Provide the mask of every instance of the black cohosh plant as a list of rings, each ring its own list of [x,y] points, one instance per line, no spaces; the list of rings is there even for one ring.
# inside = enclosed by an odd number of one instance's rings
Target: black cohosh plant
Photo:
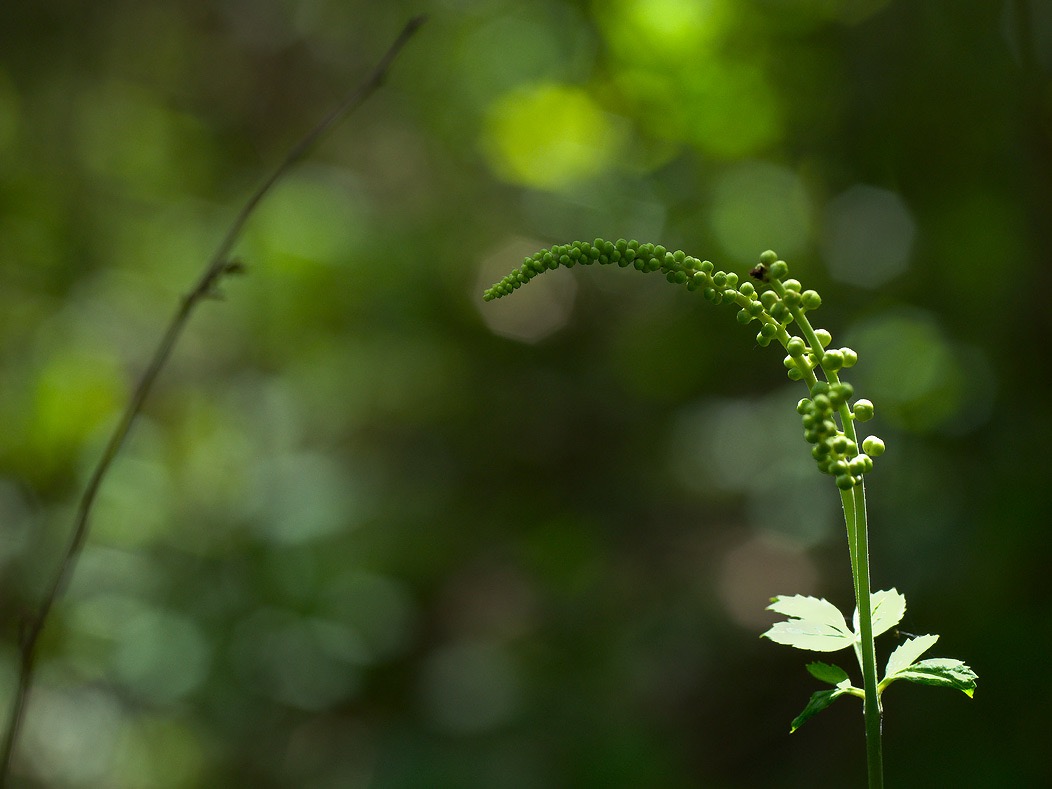
[[[662,272],[669,282],[700,292],[710,303],[735,305],[739,324],[759,323],[756,343],[765,347],[777,341],[785,350],[784,365],[791,380],[804,382],[808,394],[797,405],[805,439],[820,472],[832,476],[842,500],[856,605],[852,623],[829,601],[801,595],[773,597],[769,609],[788,618],[775,624],[762,635],[780,644],[822,653],[852,648],[862,673],[862,688],[854,686],[844,668],[816,661],[807,665],[810,675],[833,688],[815,692],[791,725],[791,732],[842,696],[855,696],[863,700],[869,787],[883,787],[881,695],[896,680],[955,688],[972,697],[978,677],[962,661],[944,658],[919,659],[939,638],[935,635],[910,636],[890,653],[882,679],[878,675],[874,638],[894,628],[905,614],[906,599],[894,589],[871,593],[866,504],[864,479],[886,448],[883,441],[872,434],[859,441],[856,425],[874,417],[874,404],[866,399],[854,399],[854,387],[840,376],[859,361],[856,351],[846,347],[834,348],[830,332],[813,327],[807,315],[822,304],[820,295],[789,276],[789,266],[772,251],[765,251],[747,279],[716,269],[711,262],[660,246],[621,239],[613,243],[599,239],[540,250],[483,294],[486,301],[506,296],[545,271],[577,265],[611,264],[644,272]]]

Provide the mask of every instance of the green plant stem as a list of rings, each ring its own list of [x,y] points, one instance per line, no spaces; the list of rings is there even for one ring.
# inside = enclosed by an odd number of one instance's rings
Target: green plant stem
[[[875,646],[873,633],[868,538],[868,527],[864,483],[860,480],[858,484],[841,493],[857,610],[859,614],[859,631],[860,641],[858,653],[863,676],[865,729],[866,735],[868,784],[870,789],[883,789],[882,714],[879,698]],[[802,309],[794,308],[791,312],[802,336],[820,363],[823,346]],[[858,445],[853,414],[845,402],[838,409],[843,431],[847,439]],[[830,385],[839,384],[839,376],[835,370],[823,371]],[[784,284],[776,280],[770,284],[779,297],[785,297]],[[812,372],[805,375],[809,387],[814,384]]]
[[[875,647],[872,622],[871,588],[869,562],[867,516],[864,483],[860,483],[848,491],[844,491],[842,496],[845,501],[845,521],[854,524],[848,529],[850,542],[854,545],[853,562],[856,590],[856,602],[859,613],[859,630],[861,642],[861,658],[865,696],[864,705],[869,789],[879,789],[883,787],[882,728],[882,712],[879,697]],[[846,502],[851,499],[851,516],[849,520]]]

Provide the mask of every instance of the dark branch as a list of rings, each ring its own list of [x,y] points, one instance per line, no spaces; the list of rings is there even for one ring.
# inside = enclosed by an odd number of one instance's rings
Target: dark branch
[[[291,167],[303,158],[320,138],[340,120],[363,104],[384,82],[392,64],[404,46],[425,20],[425,16],[418,16],[408,23],[365,79],[299,141],[242,207],[201,276],[183,299],[139,381],[80,498],[70,539],[57,569],[36,613],[22,624],[19,643],[19,674],[0,756],[0,787],[5,786],[9,773],[11,760],[24,716],[34,671],[37,646],[48,617],[54,605],[65,589],[74,570],[89,532],[89,520],[97,494],[108,471],[121,449],[155,382],[183,331],[195,307],[203,300],[217,296],[219,282],[226,276],[243,272],[243,264],[228,257],[246,223],[262,200]]]

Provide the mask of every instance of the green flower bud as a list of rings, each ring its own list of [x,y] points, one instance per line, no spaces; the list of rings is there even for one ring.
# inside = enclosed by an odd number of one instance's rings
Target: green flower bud
[[[849,445],[849,440],[846,436],[841,434],[836,436],[831,443],[832,450],[837,454],[842,456],[848,453]]]
[[[772,291],[766,291],[760,295],[760,301],[763,307],[768,311],[772,309],[779,301],[777,294]]]
[[[792,321],[792,316],[788,307],[784,302],[779,302],[770,309],[770,316],[782,324],[787,324]]]
[[[772,340],[777,336],[779,328],[776,324],[770,323],[764,323],[760,331],[768,340]]]
[[[798,337],[793,337],[786,343],[785,348],[789,355],[794,358],[798,359],[803,356],[806,351],[806,346],[803,340]]]
[[[831,342],[832,338],[831,333],[824,329],[818,329],[814,331],[817,338],[818,338],[822,348],[826,348]]]
[[[862,447],[864,452],[868,455],[874,458],[881,456],[885,451],[885,444],[878,436],[871,435],[863,440]]]
[[[770,264],[768,275],[770,279],[774,279],[781,280],[786,278],[788,274],[788,264],[782,260],[776,260]]]
[[[829,394],[830,400],[834,408],[838,409],[849,401],[853,391],[853,387],[849,384],[845,382],[841,382],[830,386]]]
[[[757,344],[761,347],[766,347],[770,345],[772,339],[761,331],[756,336],[756,340]]]
[[[755,288],[751,282],[746,281],[741,284],[739,288],[739,292],[746,297],[752,299],[756,292]]]
[[[786,372],[789,379],[795,382],[803,379],[803,372],[799,368],[794,366]]]
[[[854,350],[848,347],[842,347],[840,350],[844,357],[844,362],[843,367],[848,368],[852,367],[858,362],[858,355]]]
[[[852,406],[852,411],[856,419],[861,422],[867,421],[873,418],[874,414],[874,405],[869,399],[860,399]]]
[[[860,454],[852,458],[849,464],[851,473],[856,476],[861,476],[872,470],[873,466],[873,460],[866,454]]]
[[[833,408],[830,398],[827,394],[820,393],[813,396],[812,400],[816,412],[825,415],[831,413]]]
[[[737,314],[737,319],[740,324],[746,325],[751,322],[754,318],[747,309],[740,309]]]
[[[848,474],[838,474],[836,477],[836,483],[838,488],[842,490],[849,490],[855,486],[857,481],[856,478]]]
[[[830,465],[830,471],[836,475],[842,475],[849,474],[850,468],[849,463],[845,460],[839,459],[834,461]]]
[[[797,413],[801,415],[810,414],[814,411],[814,406],[811,400],[807,398],[803,398],[798,401],[796,408]]]
[[[804,308],[808,310],[814,310],[821,306],[822,301],[820,295],[814,290],[810,290],[803,291],[802,298],[802,303]]]
[[[812,396],[819,395],[828,395],[830,388],[828,382],[822,381],[817,381],[811,388],[810,392]]]
[[[783,297],[783,301],[788,308],[793,309],[800,307],[802,300],[800,294],[794,291],[787,291]]]
[[[829,455],[830,453],[829,447],[827,443],[823,442],[822,443],[818,443],[813,446],[811,452],[813,458],[817,461],[821,460]]]
[[[787,291],[791,291],[799,294],[801,290],[802,286],[798,279],[789,278],[783,282],[783,286]]]
[[[769,266],[775,262],[778,258],[777,254],[772,250],[767,250],[761,253],[759,260],[764,266]]]
[[[836,349],[826,351],[822,356],[821,361],[822,368],[829,372],[835,372],[839,370],[843,367],[843,354]]]

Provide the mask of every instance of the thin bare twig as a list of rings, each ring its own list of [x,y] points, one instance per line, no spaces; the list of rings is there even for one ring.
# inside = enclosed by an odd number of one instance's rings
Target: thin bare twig
[[[183,297],[148,365],[138,382],[80,498],[70,539],[52,580],[35,615],[25,620],[20,631],[18,681],[11,704],[8,722],[0,755],[0,789],[6,784],[12,757],[24,717],[34,672],[36,653],[40,637],[52,608],[67,586],[90,530],[89,520],[98,491],[110,467],[119,453],[159,374],[166,364],[194,309],[201,301],[216,294],[218,285],[225,276],[241,272],[242,266],[228,257],[246,223],[262,200],[289,169],[306,155],[318,140],[340,120],[363,104],[384,82],[392,64],[404,46],[426,19],[422,14],[408,23],[365,79],[295,145],[271,174],[243,205],[207,266],[188,294]]]

